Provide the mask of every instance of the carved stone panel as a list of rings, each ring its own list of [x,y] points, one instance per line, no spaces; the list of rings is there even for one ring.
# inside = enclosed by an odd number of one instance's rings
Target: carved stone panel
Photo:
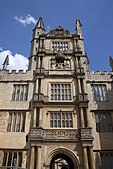
[[[81,134],[81,140],[88,140],[86,139],[90,140],[93,140],[92,133],[92,128],[81,128],[80,132]]]
[[[55,70],[69,70],[70,68],[70,62],[69,58],[62,54],[63,53],[58,53],[57,55],[52,57],[50,60],[50,69]]]
[[[78,130],[76,129],[68,129],[70,130],[62,129],[57,129],[59,130],[55,129],[44,129],[32,128],[30,132],[30,137],[36,139],[40,139],[38,138],[45,140],[49,140],[64,139],[72,139],[77,140],[78,138]]]
[[[52,36],[51,37],[55,36],[60,37],[65,37],[63,36],[68,37],[70,36],[70,32],[69,31],[64,29],[60,26],[59,26],[55,29],[51,30],[48,34],[48,36]]]

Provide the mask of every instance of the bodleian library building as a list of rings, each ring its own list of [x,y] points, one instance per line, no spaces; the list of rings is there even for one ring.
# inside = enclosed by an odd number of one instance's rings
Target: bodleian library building
[[[93,72],[89,67],[89,60],[84,48],[84,40],[82,34],[82,25],[79,19],[76,19],[76,29],[74,33],[59,26],[46,33],[42,17],[40,17],[33,31],[31,45],[28,70],[25,71],[21,70],[17,71],[15,70],[9,71],[8,69],[9,55],[5,58],[2,69],[0,71],[0,169],[80,169],[113,169],[113,87],[113,60],[111,56],[110,59],[111,72]]]

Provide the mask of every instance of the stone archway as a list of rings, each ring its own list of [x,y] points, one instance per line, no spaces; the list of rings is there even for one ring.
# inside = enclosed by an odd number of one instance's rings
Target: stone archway
[[[50,165],[50,169],[74,169],[74,164],[70,157],[68,157],[68,156],[61,153],[56,155],[52,158]]]
[[[52,150],[49,154],[47,160],[46,158],[46,162],[45,166],[48,166],[47,169],[78,169],[79,167],[79,162],[75,154],[70,150],[66,148],[59,148]]]

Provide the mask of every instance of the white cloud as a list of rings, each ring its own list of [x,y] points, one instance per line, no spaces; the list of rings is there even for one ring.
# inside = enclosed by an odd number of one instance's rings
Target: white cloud
[[[0,47],[0,52],[4,50],[2,49],[4,48]]]
[[[14,56],[10,50],[3,50],[5,51],[1,51],[0,54],[0,69],[2,69],[3,65],[2,65],[7,55],[9,55],[9,61],[8,70],[17,70],[21,69],[24,70],[28,69],[28,61],[29,63],[28,58],[21,54],[16,53]]]
[[[24,18],[23,16],[19,17],[16,16],[13,18],[21,24],[25,26],[31,24],[31,23],[36,24],[37,22],[37,21],[34,17],[29,14],[27,14]]]

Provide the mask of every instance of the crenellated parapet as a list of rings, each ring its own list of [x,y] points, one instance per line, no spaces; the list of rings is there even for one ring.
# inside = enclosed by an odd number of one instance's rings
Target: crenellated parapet
[[[12,71],[8,70],[0,70],[0,79],[1,83],[3,81],[27,81],[29,78],[29,81],[31,81],[33,77],[33,76],[32,73],[33,75],[32,71],[26,70],[27,71],[23,70],[17,70],[19,71],[15,70],[10,70]]]
[[[102,71],[92,71],[90,70],[86,72],[86,77],[87,81],[93,81],[91,82],[98,81],[105,81],[103,82],[107,81],[105,82],[112,81],[113,72],[111,70],[110,72],[106,71],[100,72]]]

